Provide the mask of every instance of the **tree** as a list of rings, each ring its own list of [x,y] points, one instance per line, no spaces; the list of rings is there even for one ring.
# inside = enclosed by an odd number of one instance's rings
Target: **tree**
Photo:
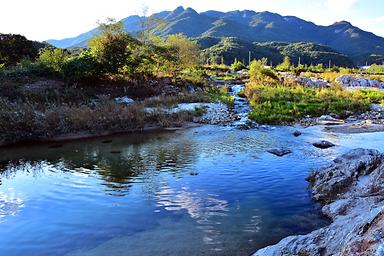
[[[140,43],[124,31],[123,22],[116,22],[112,19],[108,19],[106,23],[99,24],[100,33],[89,41],[89,45],[92,53],[103,68],[105,72],[110,73],[117,73],[125,64],[128,57],[131,53],[132,49]]]
[[[266,68],[267,60],[268,59],[264,58],[260,60],[255,60],[251,62],[249,69],[249,74],[251,82],[258,83],[272,83],[278,81],[279,79],[275,73],[270,68]]]
[[[47,47],[45,48],[40,50],[38,59],[37,60],[38,63],[50,68],[51,69],[57,72],[61,72],[64,63],[68,57],[68,53],[66,50],[57,48]]]
[[[286,56],[285,55],[283,62],[276,67],[277,70],[282,71],[290,71],[293,65],[291,63],[290,57]]]
[[[197,65],[199,60],[199,48],[196,42],[190,40],[185,36],[182,34],[173,34],[175,35],[171,35],[166,39],[165,46],[174,51],[177,60],[177,64],[181,67],[184,68],[188,68],[193,67]]]
[[[141,42],[145,44],[149,44],[155,36],[156,32],[162,29],[166,26],[167,22],[165,20],[158,17],[154,15],[150,15],[148,14],[149,10],[145,5],[142,9],[142,17],[143,17],[140,21],[140,32],[138,33],[138,37]]]
[[[236,58],[234,62],[231,66],[232,69],[236,71],[238,71],[242,70],[246,68],[244,64],[242,63],[244,62],[238,61]]]
[[[84,78],[93,78],[102,75],[99,64],[91,52],[87,50],[85,50],[78,56],[71,57],[66,60],[63,65],[62,69],[64,77],[69,81],[78,81]]]
[[[7,34],[0,34],[0,63],[6,65],[4,66],[9,66],[17,64],[23,59],[25,58],[33,60],[38,56],[39,49],[46,46],[46,45],[39,43],[27,40],[24,36],[19,35]]]

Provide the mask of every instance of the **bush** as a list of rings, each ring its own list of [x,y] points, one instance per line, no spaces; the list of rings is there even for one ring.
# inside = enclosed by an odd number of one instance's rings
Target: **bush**
[[[235,60],[235,61],[231,66],[232,69],[236,71],[238,71],[242,70],[246,68],[245,66],[241,61]]]
[[[384,65],[380,65],[374,64],[372,66],[368,68],[367,72],[374,74],[384,74]]]
[[[90,47],[92,54],[100,64],[106,73],[116,74],[122,67],[126,64],[127,60],[131,53],[131,49],[137,46],[139,42],[128,34],[124,29],[124,26],[122,22],[116,23],[112,20],[104,24],[100,24],[99,29],[100,33],[95,37],[91,39],[88,43]]]
[[[275,68],[279,71],[283,71],[286,72],[291,71],[292,67],[293,69],[293,64],[292,66],[291,61],[289,57],[287,56],[285,56],[283,61],[284,62],[280,64]]]
[[[279,79],[278,77],[273,70],[265,67],[266,65],[266,59],[261,59],[263,60],[255,60],[251,62],[249,70],[250,81],[254,83],[268,84],[277,82]]]
[[[103,74],[100,66],[93,55],[88,51],[83,51],[79,56],[68,58],[64,63],[62,67],[62,71],[66,80],[73,81],[78,81],[84,78],[97,77]]]
[[[64,63],[68,57],[68,55],[66,51],[62,49],[47,47],[41,50],[40,49],[38,60],[37,58],[37,63],[44,65],[57,72],[61,72],[62,68],[62,67]]]

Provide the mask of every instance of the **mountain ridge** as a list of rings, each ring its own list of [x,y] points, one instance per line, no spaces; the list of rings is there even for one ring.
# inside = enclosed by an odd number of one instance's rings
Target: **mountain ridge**
[[[177,33],[182,33],[191,38],[214,37],[222,38],[229,37],[253,43],[276,42],[296,43],[299,42],[314,43],[330,47],[341,53],[346,55],[352,59],[357,64],[366,61],[371,55],[384,55],[384,38],[354,26],[349,21],[339,21],[327,26],[322,26],[295,16],[283,16],[277,13],[270,12],[266,11],[262,12],[258,12],[251,10],[238,10],[226,12],[211,10],[198,13],[194,9],[181,6],[172,11],[164,11],[153,15],[166,21],[166,25],[156,32],[160,36],[165,36]],[[97,28],[75,37],[58,40],[47,40],[47,42],[58,47],[64,48],[77,47],[85,47],[88,39],[97,32]],[[134,34],[140,31],[138,23],[145,17],[133,15],[122,20],[127,31]]]

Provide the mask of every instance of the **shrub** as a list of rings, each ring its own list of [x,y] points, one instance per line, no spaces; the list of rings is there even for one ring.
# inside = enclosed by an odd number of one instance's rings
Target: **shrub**
[[[244,64],[240,61],[239,61],[236,59],[235,61],[231,66],[232,69],[236,71],[238,71],[242,70],[246,68]]]
[[[255,60],[251,62],[249,70],[250,81],[254,83],[262,83],[260,84],[267,83],[265,84],[273,83],[279,80],[278,76],[277,76],[273,70],[265,67],[266,65],[266,59],[261,59],[263,60]]]
[[[384,65],[380,65],[374,64],[372,66],[368,68],[367,72],[375,74],[384,74]]]
[[[140,43],[136,39],[132,38],[128,33],[124,31],[124,27],[122,22],[116,23],[112,20],[107,23],[99,25],[100,34],[90,40],[88,44],[89,44],[91,51],[93,55],[103,68],[105,72],[115,74],[124,66],[128,58],[131,53],[131,48]]]
[[[38,60],[37,58],[37,63],[44,65],[57,72],[61,72],[62,68],[62,67],[68,56],[67,52],[65,50],[57,48],[56,48],[47,47],[41,50],[40,49]]]
[[[93,55],[88,51],[83,51],[79,56],[73,57],[68,58],[64,63],[62,67],[62,71],[66,80],[73,81],[77,81],[83,78],[96,77],[102,75],[101,67],[100,66]]]
[[[277,70],[280,71],[284,71],[286,72],[291,71],[291,70],[293,67],[292,63],[291,65],[291,61],[290,57],[286,56],[285,55],[283,62],[276,67]]]

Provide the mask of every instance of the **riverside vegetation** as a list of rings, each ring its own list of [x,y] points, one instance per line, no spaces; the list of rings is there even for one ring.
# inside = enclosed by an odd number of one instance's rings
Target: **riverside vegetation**
[[[22,37],[2,36],[0,75],[1,88],[0,103],[0,144],[6,144],[22,141],[35,140],[83,134],[99,134],[139,130],[149,127],[179,126],[188,121],[192,121],[194,116],[203,114],[205,110],[198,108],[194,111],[165,112],[163,108],[175,106],[179,103],[220,101],[226,103],[229,108],[234,107],[234,99],[227,86],[211,85],[208,78],[224,80],[228,83],[248,81],[244,91],[238,95],[248,98],[252,111],[249,115],[249,119],[262,124],[279,124],[295,122],[306,116],[317,117],[326,114],[333,114],[342,117],[369,110],[370,103],[381,103],[384,98],[384,92],[372,90],[346,91],[333,83],[336,77],[342,74],[352,74],[360,71],[355,69],[334,67],[328,70],[322,64],[312,65],[301,64],[293,65],[289,57],[285,57],[282,63],[274,67],[268,67],[269,60],[265,58],[251,62],[249,67],[236,58],[231,66],[226,66],[224,56],[213,58],[222,60],[220,65],[213,62],[206,65],[205,52],[199,50],[198,44],[180,33],[163,38],[155,36],[150,27],[134,37],[124,31],[123,24],[112,20],[100,25],[98,35],[88,41],[89,48],[60,49],[44,44],[29,41]],[[305,76],[318,76],[331,82],[331,88],[312,88],[286,81],[282,76],[285,72]],[[383,66],[374,65],[365,72],[374,79],[383,80]],[[129,102],[121,103],[115,99],[128,98]],[[250,72],[237,73],[247,69]],[[156,110],[147,111],[148,107]]]
[[[274,69],[266,68],[267,60],[252,61],[249,72],[250,80],[245,89],[245,94],[248,99],[253,110],[249,117],[253,120],[260,123],[277,124],[294,122],[306,116],[318,117],[322,115],[327,115],[331,114],[336,115],[340,118],[345,118],[354,113],[361,113],[369,110],[372,103],[382,104],[384,99],[384,92],[378,90],[368,89],[363,89],[351,91],[344,90],[338,85],[334,83],[336,77],[344,73],[353,73],[355,70],[341,69],[336,68],[327,71],[322,65],[308,67],[303,65],[293,66],[290,62],[289,58],[286,58],[283,63],[279,65]],[[312,72],[316,70],[318,76],[331,82],[331,86],[322,88],[312,88],[301,85],[280,79],[276,72],[281,71],[301,74],[303,72]],[[372,67],[377,70],[377,65]]]
[[[1,94],[0,99],[0,140],[1,144],[29,140],[35,140],[71,134],[113,132],[135,130],[140,130],[149,125],[160,126],[178,125],[191,119],[194,115],[201,114],[201,111],[182,111],[175,113],[166,113],[162,111],[146,111],[147,108],[171,106],[181,102],[204,102],[222,99],[228,101],[223,92],[213,89],[205,89],[204,71],[198,66],[198,45],[181,34],[173,35],[165,39],[158,38],[146,32],[136,38],[123,31],[122,24],[111,21],[100,25],[100,34],[89,41],[89,49],[76,49],[68,50],[51,47],[36,47],[22,36],[15,41],[23,41],[23,44],[14,44],[15,39],[2,41],[3,50],[0,71]],[[120,97],[135,98],[134,104],[122,104],[115,101]],[[7,55],[12,47],[21,48],[18,54]],[[191,84],[194,93],[189,93],[187,89]]]

